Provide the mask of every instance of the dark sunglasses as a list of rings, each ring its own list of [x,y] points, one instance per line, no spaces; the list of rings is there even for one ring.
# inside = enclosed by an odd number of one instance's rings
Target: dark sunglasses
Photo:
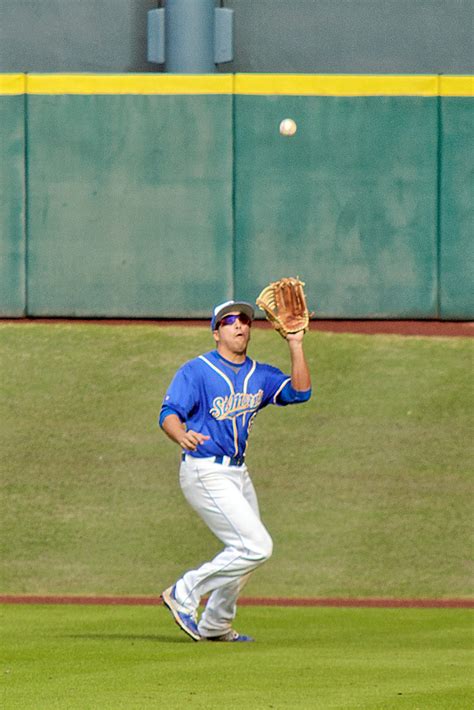
[[[231,325],[235,323],[237,319],[244,325],[251,325],[251,320],[244,312],[239,314],[233,314],[225,316],[219,321],[218,327],[225,325]]]

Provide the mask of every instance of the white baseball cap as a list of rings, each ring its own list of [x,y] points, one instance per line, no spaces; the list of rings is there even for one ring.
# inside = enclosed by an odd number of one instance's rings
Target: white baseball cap
[[[219,321],[226,315],[233,312],[238,312],[243,313],[249,317],[251,321],[254,319],[254,308],[250,303],[239,301],[230,300],[216,306],[213,311],[211,322],[211,330],[215,331]]]

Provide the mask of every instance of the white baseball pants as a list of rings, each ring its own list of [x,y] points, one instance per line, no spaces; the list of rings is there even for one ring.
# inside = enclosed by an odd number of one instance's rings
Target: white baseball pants
[[[230,466],[214,463],[212,458],[198,459],[187,455],[180,468],[180,485],[187,500],[225,547],[215,558],[196,569],[187,572],[176,584],[176,600],[191,614],[196,612],[202,596],[210,594],[207,604],[198,625],[200,635],[207,637],[220,635],[229,631],[236,613],[237,598],[252,571],[272,555],[272,539],[260,519],[257,497],[246,466]]]

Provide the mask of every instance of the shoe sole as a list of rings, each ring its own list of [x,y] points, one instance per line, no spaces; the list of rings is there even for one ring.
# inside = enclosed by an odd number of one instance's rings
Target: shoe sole
[[[174,603],[171,597],[171,588],[164,591],[161,596],[163,603],[168,609],[171,613],[173,617],[176,624],[191,638],[196,642],[201,640],[201,636],[196,634],[183,623],[177,611],[174,607]]]
[[[220,637],[201,637],[203,641],[206,641],[216,643],[226,643],[231,642],[229,643],[238,642],[253,642],[256,640],[252,638],[246,638],[228,639]]]

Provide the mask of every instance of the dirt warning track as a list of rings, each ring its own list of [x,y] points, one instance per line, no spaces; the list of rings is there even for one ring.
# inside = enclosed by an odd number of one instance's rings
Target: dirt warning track
[[[323,597],[305,598],[263,597],[244,597],[239,600],[239,606],[274,606],[297,607],[345,607],[378,608],[474,608],[474,599],[464,598],[441,598],[437,599],[425,598],[327,598]],[[153,606],[162,604],[160,597],[152,596],[91,596],[69,595],[0,595],[0,604],[16,604],[61,605],[65,604],[76,605],[115,605],[138,606]]]
[[[407,336],[456,337],[474,337],[474,321],[405,320],[312,320],[310,324],[310,331],[363,334],[371,335],[380,334],[389,334]],[[56,324],[62,323],[75,324],[91,324],[108,326],[125,325],[129,326],[140,325],[146,325],[162,327],[172,326],[209,328],[209,320],[197,319],[139,319],[55,318],[32,318],[28,317],[15,319],[9,318],[0,318],[0,323],[29,324],[39,323]],[[272,327],[266,320],[258,320],[253,323],[256,328],[268,329]]]

